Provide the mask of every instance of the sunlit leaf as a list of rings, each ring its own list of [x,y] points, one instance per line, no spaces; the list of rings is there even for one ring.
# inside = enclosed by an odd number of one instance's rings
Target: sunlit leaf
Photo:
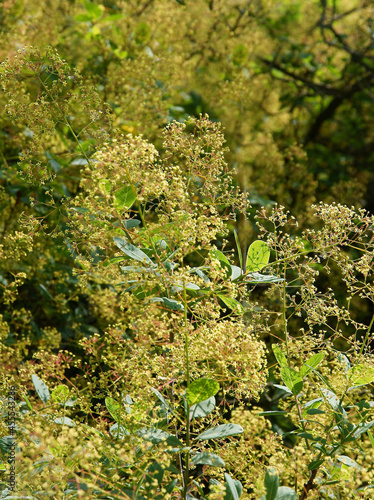
[[[55,389],[54,388],[51,394],[51,399],[57,402],[58,403],[63,404],[68,400],[69,396],[69,389],[66,385],[60,384],[62,385],[58,385]]]
[[[126,186],[122,188],[118,190],[117,190],[113,193],[115,198],[115,206],[120,209],[126,208],[130,208],[132,206],[136,199],[136,193],[131,186]]]
[[[355,461],[349,457],[344,455],[338,455],[336,456],[337,460],[338,460],[345,465],[361,470],[363,468]]]
[[[349,380],[353,386],[357,387],[362,385],[366,385],[374,382],[374,367],[368,365],[358,364],[349,369],[347,375]]]
[[[243,306],[237,300],[219,293],[217,293],[217,295],[228,308],[241,314],[244,312]]]
[[[114,399],[110,397],[106,397],[105,399],[105,403],[108,410],[111,415],[114,419],[115,420],[120,423],[123,420],[124,410],[119,402]]]
[[[213,379],[202,378],[192,382],[189,386],[186,391],[187,401],[190,406],[197,404],[215,395],[219,390],[219,383]]]
[[[258,271],[268,264],[270,256],[270,250],[268,245],[264,241],[257,240],[251,244],[248,250],[246,261],[246,272],[253,272]]]
[[[272,349],[277,360],[281,368],[283,367],[287,367],[288,365],[287,358],[280,346],[277,344],[273,344],[272,347]]]
[[[324,353],[321,352],[314,355],[305,362],[301,368],[299,372],[300,376],[303,378],[307,375],[314,369],[323,361],[324,357]]]
[[[303,382],[299,374],[293,369],[288,367],[289,366],[285,366],[281,368],[281,376],[284,383],[292,392],[295,395],[299,394],[301,391],[303,387]]]

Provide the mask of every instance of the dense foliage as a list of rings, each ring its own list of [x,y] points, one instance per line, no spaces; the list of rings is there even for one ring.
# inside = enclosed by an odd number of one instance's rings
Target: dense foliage
[[[374,24],[369,0],[284,1],[266,0],[119,0],[96,2],[72,0],[8,0],[0,4],[0,110],[0,297],[1,396],[0,401],[0,498],[174,499],[280,500],[372,498],[374,485],[373,401],[374,363],[372,344],[374,289],[373,142]],[[15,441],[15,491],[9,490],[9,453]],[[15,435],[10,432],[8,395],[15,387]]]

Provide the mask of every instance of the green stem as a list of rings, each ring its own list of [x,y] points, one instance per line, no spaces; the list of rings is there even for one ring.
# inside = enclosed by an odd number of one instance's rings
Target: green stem
[[[184,278],[183,283],[183,293],[184,315],[185,337],[185,350],[186,366],[187,388],[188,389],[190,382],[189,359],[189,337],[187,313],[187,300],[185,280]],[[183,498],[187,499],[188,486],[189,480],[189,451],[187,451],[185,455],[184,487],[183,492]],[[186,445],[189,449],[190,443],[190,420],[189,416],[190,412],[190,408],[187,397],[186,400]]]
[[[284,276],[283,289],[283,308],[282,312],[285,340],[287,356],[287,360],[288,366],[291,370],[290,358],[289,354],[288,333],[287,325],[286,306],[286,263],[284,266],[283,278]],[[295,400],[299,418],[302,429],[305,434],[306,431],[305,423],[303,421],[302,413],[299,401],[298,402],[298,397],[295,393]],[[305,442],[308,449],[310,449],[309,443],[307,438],[305,438]]]

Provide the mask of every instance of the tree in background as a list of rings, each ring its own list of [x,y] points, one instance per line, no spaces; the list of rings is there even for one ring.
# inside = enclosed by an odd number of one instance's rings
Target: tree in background
[[[266,466],[280,465],[281,481],[302,495],[335,495],[356,498],[371,482],[371,457],[370,412],[372,297],[371,217],[360,208],[372,209],[371,123],[373,50],[372,9],[368,2],[181,1],[97,2],[20,0],[1,4],[1,119],[0,280],[3,305],[0,318],[5,387],[12,380],[22,388],[28,418],[38,429],[40,403],[30,403],[30,370],[39,375],[32,380],[44,405],[50,400],[41,379],[54,386],[53,405],[64,408],[63,415],[53,410],[49,417],[50,433],[39,431],[44,445],[59,463],[55,471],[60,494],[65,491],[75,450],[48,441],[65,418],[83,419],[97,437],[97,473],[113,496],[120,487],[129,495],[185,495],[196,479],[194,495],[239,495],[240,487],[224,474],[204,471],[218,458],[189,456],[187,430],[190,424],[188,408],[214,396],[217,386],[193,381],[212,380],[222,389],[217,401],[225,411],[199,409],[207,424],[231,425],[230,417],[246,431],[235,457],[236,437],[219,444],[230,473],[244,483],[243,495],[256,499],[279,475],[265,472]],[[253,400],[265,387],[264,342],[270,347],[276,337],[286,346],[286,358],[273,349],[268,390],[259,403],[280,433],[290,433],[284,440],[294,454],[290,455],[268,426],[269,421],[255,415]],[[171,434],[179,443],[153,430],[151,445],[159,445],[165,437],[182,457],[176,471],[174,458],[146,446],[141,430],[147,427]],[[65,409],[73,406],[60,382],[68,380],[80,402],[68,417]],[[115,437],[124,447],[116,465],[109,460]],[[71,428],[72,433],[57,432],[61,440],[88,437]],[[266,246],[252,249],[247,259],[244,250],[260,236]],[[191,435],[200,436],[204,427],[195,416]],[[320,440],[307,415],[320,419]],[[132,450],[138,446],[146,453],[133,460]],[[217,431],[213,439],[230,437],[226,429]],[[32,491],[42,491],[43,471]],[[108,418],[116,421],[108,442]],[[133,415],[124,427],[121,412]],[[199,401],[194,388],[210,397]],[[144,478],[156,484],[156,490],[143,484]],[[192,365],[186,374],[187,351]],[[37,459],[30,452],[30,470]],[[331,202],[353,205],[357,211]],[[255,446],[259,456],[248,457]],[[187,331],[192,339],[186,352]],[[81,474],[90,474],[85,462]]]

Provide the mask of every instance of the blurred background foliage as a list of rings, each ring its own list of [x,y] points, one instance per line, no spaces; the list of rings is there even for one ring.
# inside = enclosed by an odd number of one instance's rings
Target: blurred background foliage
[[[72,0],[4,0],[0,6],[0,50],[2,90],[0,94],[0,242],[0,292],[3,301],[0,318],[0,334],[4,345],[15,347],[19,361],[40,349],[74,348],[76,339],[103,332],[123,314],[116,306],[116,293],[100,284],[90,283],[83,289],[73,271],[73,250],[63,239],[65,209],[78,192],[82,169],[96,149],[111,135],[139,134],[156,145],[162,157],[161,131],[169,122],[207,113],[211,120],[222,122],[228,149],[225,160],[236,170],[236,182],[247,195],[254,208],[283,204],[302,224],[314,227],[310,207],[315,202],[336,202],[374,210],[373,187],[374,133],[372,115],[374,92],[374,16],[372,2],[363,0],[283,0],[119,0],[96,2]],[[38,47],[46,63],[38,65],[35,73],[15,64],[18,50],[26,46]],[[256,229],[250,218],[240,215],[237,224],[243,248],[256,238]],[[53,119],[45,119],[53,105],[66,111],[67,120]],[[52,82],[66,78],[65,91]]]

